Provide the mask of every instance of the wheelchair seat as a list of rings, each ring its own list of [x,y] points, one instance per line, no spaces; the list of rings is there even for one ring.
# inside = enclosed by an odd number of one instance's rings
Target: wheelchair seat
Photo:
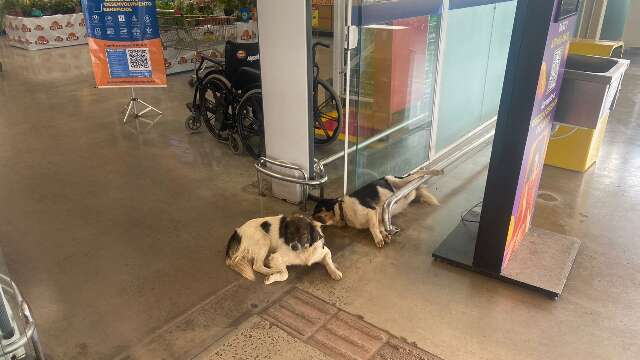
[[[235,87],[237,89],[243,89],[249,87],[258,87],[261,81],[261,74],[260,70],[248,67],[241,67],[238,71],[236,75],[236,81],[243,86]]]
[[[258,43],[239,43],[232,41],[227,41],[225,47],[225,76],[230,82],[234,89],[242,89],[248,86],[251,86],[260,82],[260,56]]]

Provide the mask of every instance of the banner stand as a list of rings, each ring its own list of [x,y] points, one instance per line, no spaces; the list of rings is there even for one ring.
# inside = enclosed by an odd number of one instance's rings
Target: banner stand
[[[161,111],[145,102],[136,97],[135,92],[133,87],[131,87],[131,97],[130,97],[126,113],[123,118],[123,122],[125,125],[130,114],[133,114],[135,118],[141,118],[143,114],[147,113],[149,111],[153,111],[161,115],[163,114]],[[139,112],[138,112],[138,104],[142,105],[145,109]]]
[[[558,97],[564,74],[569,45],[577,20],[577,2],[573,0],[518,0],[491,155],[481,211],[474,211],[475,217],[467,217],[479,204],[467,212],[456,227],[432,254],[434,258],[505,281],[539,291],[556,300],[562,293],[580,246],[580,239],[534,227],[532,222],[547,146],[552,129]]]

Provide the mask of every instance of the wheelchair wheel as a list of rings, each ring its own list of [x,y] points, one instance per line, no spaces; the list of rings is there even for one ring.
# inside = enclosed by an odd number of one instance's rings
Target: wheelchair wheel
[[[257,89],[250,91],[243,97],[238,106],[236,113],[236,124],[239,136],[246,152],[256,159],[265,155],[264,127],[263,108],[261,89]]]
[[[214,78],[212,78],[204,83],[200,91],[200,97],[199,101],[201,108],[201,116],[204,124],[207,129],[214,138],[220,141],[226,142],[229,138],[228,133],[228,106],[225,98],[229,91],[225,84]]]
[[[314,120],[314,140],[315,144],[326,145],[333,143],[338,138],[343,126],[343,113],[341,101],[335,91],[329,84],[322,80],[318,79],[317,84],[314,88],[313,112]]]
[[[202,125],[202,122],[200,118],[193,115],[190,115],[185,121],[185,126],[187,130],[191,131],[195,131],[199,130]]]

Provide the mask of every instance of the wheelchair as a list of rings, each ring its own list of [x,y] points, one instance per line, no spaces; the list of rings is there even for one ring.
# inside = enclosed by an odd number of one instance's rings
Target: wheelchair
[[[185,127],[191,131],[196,131],[204,124],[211,135],[220,142],[227,143],[232,151],[237,154],[243,150],[253,157],[257,159],[265,154],[263,109],[260,85],[260,72],[259,49],[257,43],[238,43],[228,40],[225,46],[225,62],[202,55],[195,72],[193,100],[186,105],[191,114],[185,122]]]

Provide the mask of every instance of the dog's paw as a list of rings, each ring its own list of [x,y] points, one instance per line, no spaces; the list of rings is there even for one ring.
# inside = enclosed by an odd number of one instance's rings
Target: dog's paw
[[[381,236],[379,239],[375,239],[375,243],[378,248],[381,248],[385,246],[385,241]]]
[[[337,280],[341,280],[343,276],[342,272],[336,269],[335,272],[331,272],[330,275],[333,279],[337,281]]]
[[[265,285],[268,285],[275,282],[283,281],[287,280],[288,276],[288,272],[277,272],[275,273],[270,275],[266,277],[264,281]]]
[[[387,233],[383,233],[383,239],[385,243],[390,243],[392,238],[391,235]]]

